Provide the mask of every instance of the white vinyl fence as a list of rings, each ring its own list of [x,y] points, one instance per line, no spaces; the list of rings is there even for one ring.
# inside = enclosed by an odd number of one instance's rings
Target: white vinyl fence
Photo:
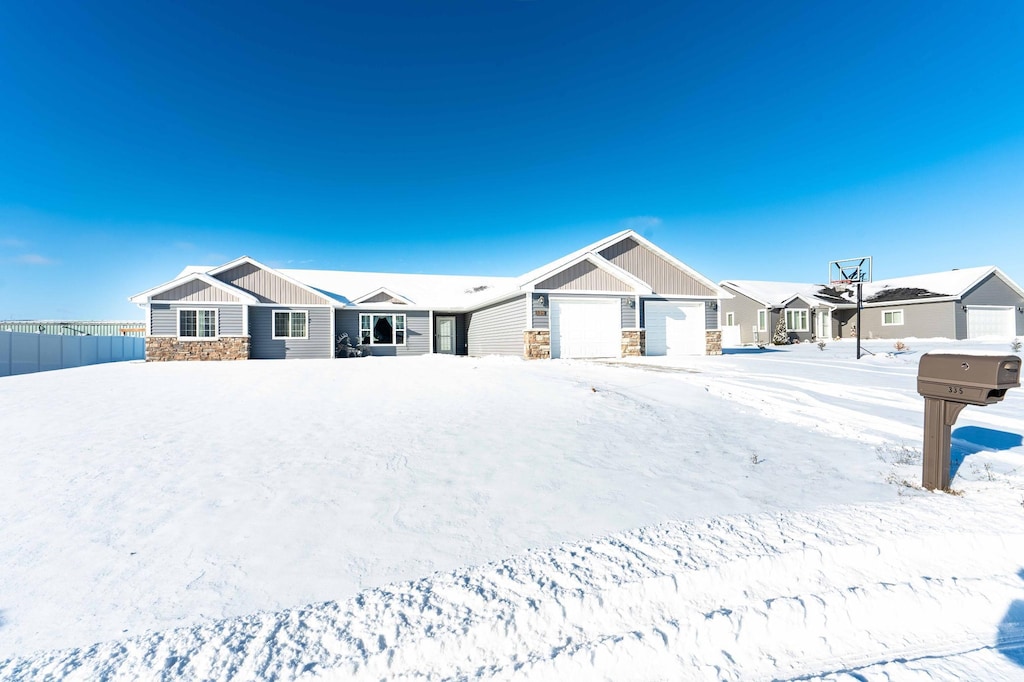
[[[0,331],[0,377],[110,362],[145,359],[144,338],[125,336],[74,336]]]

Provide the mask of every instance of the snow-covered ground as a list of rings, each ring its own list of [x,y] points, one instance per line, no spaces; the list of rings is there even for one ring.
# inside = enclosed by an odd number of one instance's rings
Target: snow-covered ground
[[[3,378],[0,392],[0,679],[268,678],[798,679],[1023,679],[1024,654],[1024,388],[997,405],[964,409],[954,430],[955,495],[919,490],[923,402],[914,389],[917,363],[923,350],[1009,351],[1008,345],[908,340],[910,352],[895,354],[890,341],[866,342],[876,355],[854,360],[852,342],[732,351],[722,357],[584,362],[433,357],[294,362],[118,364]]]

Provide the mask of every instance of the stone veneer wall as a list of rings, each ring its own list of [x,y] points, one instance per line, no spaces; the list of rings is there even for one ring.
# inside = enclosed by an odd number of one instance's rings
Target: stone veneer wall
[[[551,355],[550,344],[550,330],[526,330],[524,333],[524,358],[529,359],[550,359]]]
[[[173,337],[148,336],[145,343],[146,353],[146,361],[233,360],[248,360],[250,352],[250,337],[224,337],[208,340],[183,340]]]
[[[722,355],[722,334],[721,330],[708,330],[706,333],[706,355]]]
[[[623,330],[621,333],[622,337],[621,342],[621,353],[622,357],[637,357],[645,355],[646,349],[645,330]]]

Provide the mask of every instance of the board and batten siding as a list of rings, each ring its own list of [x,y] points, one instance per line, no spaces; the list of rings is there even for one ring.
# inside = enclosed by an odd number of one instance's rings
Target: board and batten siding
[[[533,294],[531,298],[532,318],[532,329],[550,329],[550,313],[548,297],[545,293],[543,303],[537,294]],[[620,297],[621,317],[621,329],[634,329],[638,327],[638,318],[635,306],[635,298],[631,296]],[[560,294],[558,298],[567,298],[567,296]],[[585,298],[596,298],[592,294]],[[543,311],[542,315],[537,313]]]
[[[193,280],[153,296],[152,300],[165,301],[221,302],[239,302],[239,298],[230,293],[200,280]]]
[[[336,334],[340,336],[343,332],[349,335],[350,343],[355,347],[360,341],[359,314],[388,315],[402,314],[406,316],[406,345],[390,345],[370,346],[372,356],[411,356],[429,354],[432,349],[432,341],[430,337],[430,319],[428,311],[410,311],[392,310],[382,311],[350,309],[343,309],[335,311],[336,327]]]
[[[925,303],[894,304],[874,307],[864,307],[861,312],[861,339],[900,339],[909,337],[924,338],[955,338],[956,328],[955,311],[960,308],[960,304],[952,301]],[[883,312],[891,310],[903,310],[903,324],[896,326],[882,326]],[[856,324],[856,310],[853,313],[844,329],[844,336],[851,336],[852,326]]]
[[[332,358],[334,345],[331,336],[331,316],[333,309],[326,307],[309,307],[291,306],[269,307],[260,306],[249,308],[250,359],[297,359]],[[307,311],[307,339],[273,339],[273,315],[274,311]]]
[[[214,275],[217,279],[236,287],[254,296],[262,303],[277,303],[289,305],[313,305],[330,303],[329,299],[309,291],[290,282],[271,272],[262,269],[250,263],[244,263]]]
[[[621,292],[634,290],[629,285],[588,261],[583,261],[563,270],[535,285],[535,289],[539,290],[562,291],[610,291]]]
[[[217,309],[217,318],[218,336],[243,336],[247,333],[243,330],[243,306],[239,304],[232,305],[226,304],[199,302],[177,302],[173,303],[150,303],[150,333],[154,336],[177,336],[178,330],[178,309]]]
[[[601,251],[600,255],[649,285],[655,293],[665,295],[683,295],[715,298],[717,292],[646,247],[631,238],[626,238]]]
[[[768,307],[761,303],[739,292],[725,284],[721,286],[735,297],[731,299],[725,299],[721,301],[722,318],[724,323],[726,313],[734,313],[735,322],[740,328],[740,342],[744,344],[751,344],[755,342],[754,330],[757,326],[758,320],[758,311]],[[769,339],[774,328],[770,327],[759,335],[758,341],[764,342]]]
[[[467,314],[468,353],[473,356],[492,355],[512,355],[521,357],[524,353],[524,336],[527,308],[526,296],[520,296],[509,300],[488,306]]]
[[[1024,335],[1024,315],[1015,309],[1022,304],[1022,297],[1011,288],[1001,279],[993,273],[962,297],[962,305],[973,306],[1014,306],[1015,324],[1015,334],[1019,336]],[[956,339],[966,339],[968,334],[967,323],[967,314],[960,306],[956,306],[955,311]]]

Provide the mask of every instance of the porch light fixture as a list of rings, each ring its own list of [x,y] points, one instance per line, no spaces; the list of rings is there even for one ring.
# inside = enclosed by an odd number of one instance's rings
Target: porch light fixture
[[[545,307],[547,306],[547,302],[546,298],[543,294],[539,294],[535,299],[536,302],[541,306]]]
[[[966,313],[968,309],[968,308],[965,304],[963,305],[962,306],[962,311]]]
[[[718,302],[716,301],[711,301],[710,304],[710,308],[713,312],[718,310]]]
[[[630,309],[634,309],[636,305],[635,299],[630,298],[629,300],[628,298],[628,306]]]
[[[1017,306],[1017,312],[1023,314],[1024,314],[1024,304],[1022,304]]]

